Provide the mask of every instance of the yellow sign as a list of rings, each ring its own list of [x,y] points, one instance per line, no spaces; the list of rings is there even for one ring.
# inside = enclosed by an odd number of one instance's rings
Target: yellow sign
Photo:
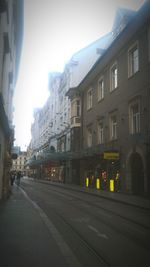
[[[119,158],[119,153],[117,152],[104,152],[104,159],[108,159],[112,160],[110,159],[114,160],[118,160]]]
[[[86,177],[86,187],[90,186],[89,185],[89,179],[90,178]]]
[[[111,179],[110,182],[110,191],[113,192],[114,192],[114,180]]]
[[[96,188],[99,189],[100,189],[100,179],[98,177],[96,180]]]

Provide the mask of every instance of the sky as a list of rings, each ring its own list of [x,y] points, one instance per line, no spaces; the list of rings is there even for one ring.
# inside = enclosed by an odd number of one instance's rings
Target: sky
[[[73,54],[98,39],[102,36],[111,31],[116,11],[118,7],[123,7],[136,10],[143,4],[144,0],[59,0],[24,0],[24,32],[22,50],[18,79],[16,85],[13,104],[14,106],[14,120],[13,122],[15,126],[15,145],[20,146],[22,151],[27,149],[31,139],[31,124],[33,121],[33,112],[34,108],[43,106],[49,96],[48,91],[48,72],[58,71],[63,72],[64,66]]]

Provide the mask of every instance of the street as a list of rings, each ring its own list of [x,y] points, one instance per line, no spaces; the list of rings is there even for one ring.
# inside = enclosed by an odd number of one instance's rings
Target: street
[[[67,261],[70,266],[120,266],[124,267],[137,266],[149,266],[150,262],[149,256],[150,248],[150,210],[148,210],[117,202],[108,200],[80,192],[68,190],[57,186],[35,182],[24,178],[21,183],[21,190],[40,215],[46,225],[49,229],[50,234],[53,236],[61,251],[64,257],[68,257]]]

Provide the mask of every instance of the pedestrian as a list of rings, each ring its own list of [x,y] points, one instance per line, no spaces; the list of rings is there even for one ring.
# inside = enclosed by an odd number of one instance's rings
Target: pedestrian
[[[20,170],[19,172],[18,170],[16,179],[17,185],[18,187],[20,184],[21,174]]]
[[[118,170],[115,177],[115,190],[117,193],[120,189],[120,174]]]
[[[10,177],[11,185],[13,185],[15,179],[15,175],[12,171],[10,174]]]

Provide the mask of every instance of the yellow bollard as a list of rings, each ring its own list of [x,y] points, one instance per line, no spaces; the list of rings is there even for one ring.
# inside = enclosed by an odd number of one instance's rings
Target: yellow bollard
[[[96,180],[96,189],[100,189],[100,179],[98,177]]]
[[[86,187],[89,187],[89,179],[90,178],[86,177]]]
[[[113,192],[114,192],[114,180],[112,179],[110,179],[110,191]]]

